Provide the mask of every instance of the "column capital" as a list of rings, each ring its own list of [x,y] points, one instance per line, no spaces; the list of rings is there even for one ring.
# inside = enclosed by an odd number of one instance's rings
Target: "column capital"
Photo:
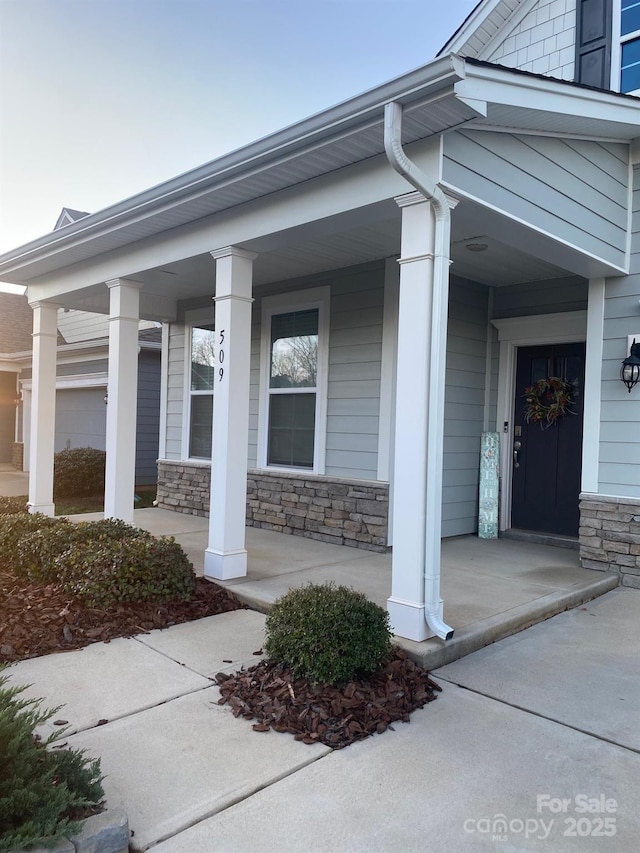
[[[32,310],[38,308],[45,308],[49,307],[53,309],[57,310],[62,307],[59,303],[49,301],[41,300],[28,301],[29,306]]]
[[[255,260],[259,254],[236,246],[225,246],[211,251],[210,254],[214,260],[216,260],[231,256],[245,259],[251,261]]]
[[[423,194],[416,190],[393,198],[400,209],[427,202],[431,203],[431,200],[426,198]],[[459,199],[443,191],[449,208],[452,210],[458,205]]]
[[[110,289],[118,286],[129,287],[133,289],[141,290],[143,287],[143,283],[127,279],[117,278],[116,279],[112,279],[105,282],[106,286]]]

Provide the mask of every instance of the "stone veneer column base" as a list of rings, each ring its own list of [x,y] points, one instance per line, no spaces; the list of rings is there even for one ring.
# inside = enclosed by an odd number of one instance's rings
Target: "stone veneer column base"
[[[12,446],[12,453],[11,458],[12,466],[19,471],[23,471],[24,455],[24,444],[21,442],[14,442]]]
[[[331,543],[382,552],[387,550],[389,484],[377,481],[353,480],[299,473],[291,473],[249,469],[247,484],[247,525]],[[160,460],[158,464],[158,506],[176,511],[207,517],[209,512],[210,463]]]
[[[581,493],[580,498],[580,553],[582,565],[586,568],[618,573],[622,585],[640,589],[640,499],[618,497]]]

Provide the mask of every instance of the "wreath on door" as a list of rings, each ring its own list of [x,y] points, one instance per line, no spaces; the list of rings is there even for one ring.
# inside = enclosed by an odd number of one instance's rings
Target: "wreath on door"
[[[539,380],[532,385],[525,388],[524,395],[526,402],[524,410],[524,416],[527,423],[535,422],[540,424],[543,429],[555,425],[561,417],[567,414],[576,414],[571,410],[574,403],[574,383],[558,377],[548,377]]]

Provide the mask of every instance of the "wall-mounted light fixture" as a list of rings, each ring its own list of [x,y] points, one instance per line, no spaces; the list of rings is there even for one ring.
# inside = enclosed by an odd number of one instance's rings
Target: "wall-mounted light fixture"
[[[14,399],[14,405],[17,407],[21,405],[23,401],[22,394],[20,391]]]
[[[625,385],[630,393],[632,389],[640,380],[640,343],[636,343],[636,339],[634,337],[633,342],[630,346],[630,352],[628,357],[621,364],[620,376],[621,380]]]
[[[108,403],[108,390],[104,395],[104,402],[106,406]]]

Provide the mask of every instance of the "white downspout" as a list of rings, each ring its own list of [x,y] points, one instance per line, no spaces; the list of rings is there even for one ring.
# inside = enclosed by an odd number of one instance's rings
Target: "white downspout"
[[[444,410],[446,353],[451,219],[448,199],[439,185],[432,182],[422,170],[406,156],[401,143],[402,121],[402,105],[392,102],[385,105],[384,128],[384,140],[386,155],[392,167],[429,201],[433,203],[435,222],[434,247],[434,275],[431,325],[430,402],[439,415],[436,419],[431,412],[428,419],[426,493],[437,496],[430,524],[425,523],[425,571],[424,578],[425,620],[434,634],[444,640],[452,639],[454,630],[443,621],[440,588],[443,440],[443,428],[437,424]]]

